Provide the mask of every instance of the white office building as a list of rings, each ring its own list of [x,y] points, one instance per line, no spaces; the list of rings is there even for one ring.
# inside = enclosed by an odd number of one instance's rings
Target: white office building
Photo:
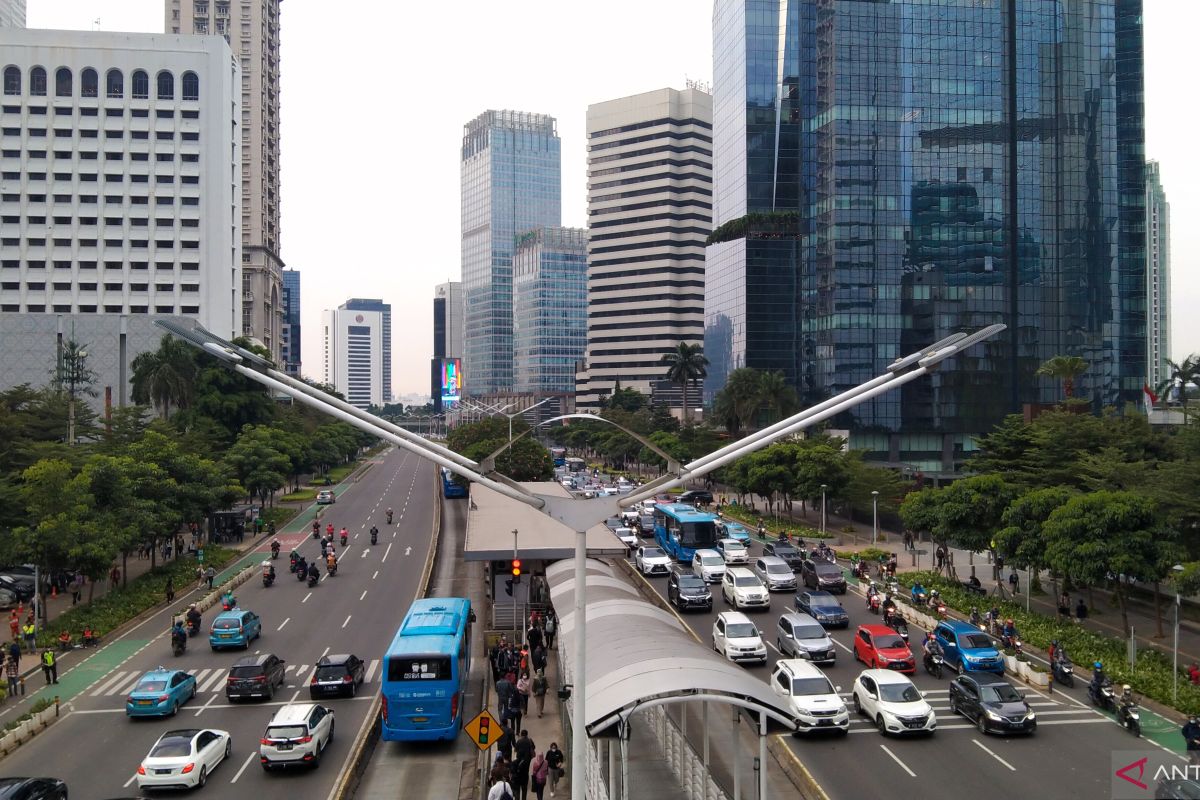
[[[130,33],[5,29],[0,29],[0,66],[3,70],[0,132],[0,312],[18,314],[178,315],[192,318],[222,336],[241,334],[240,139],[239,68],[224,38]]]
[[[1147,361],[1149,385],[1154,388],[1171,376],[1165,361],[1170,358],[1170,209],[1161,180],[1159,161],[1149,161],[1146,166],[1146,222],[1147,288]]]
[[[26,0],[0,0],[0,28],[22,28],[26,27]]]
[[[711,229],[712,177],[712,96],[697,88],[678,90],[667,88],[589,106],[587,113],[588,195],[587,345],[583,368],[576,374],[577,406],[594,409],[617,385],[650,394],[665,382],[666,370],[660,359],[680,343],[704,343],[705,241]],[[698,392],[692,394],[692,405],[697,405]],[[672,406],[680,404],[672,397],[666,401]]]
[[[358,310],[343,308],[324,311],[322,320],[324,380],[342,394],[348,403],[363,409],[373,406],[382,406],[385,401],[385,388],[383,372],[384,356],[384,313],[380,310]]]

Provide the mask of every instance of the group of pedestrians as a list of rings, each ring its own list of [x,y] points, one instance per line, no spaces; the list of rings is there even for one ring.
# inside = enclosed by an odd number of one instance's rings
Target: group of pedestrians
[[[514,728],[506,722],[496,745],[496,757],[489,777],[490,787],[486,800],[528,800],[530,789],[538,800],[544,800],[544,792],[549,786],[551,797],[555,797],[557,785],[563,774],[564,755],[556,743],[551,743],[547,750],[539,752],[525,729],[520,730],[519,736],[514,735]]]

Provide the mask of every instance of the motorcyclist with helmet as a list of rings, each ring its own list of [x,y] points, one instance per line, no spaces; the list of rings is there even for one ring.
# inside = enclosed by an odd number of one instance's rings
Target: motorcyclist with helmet
[[[971,607],[970,611],[969,620],[970,624],[977,627],[983,625],[983,620],[977,608],[978,607]]]
[[[378,528],[373,524],[370,530],[371,544],[373,545],[377,543],[378,533],[379,533]]]
[[[277,558],[279,554],[281,547],[280,541],[276,538],[272,540],[270,545],[271,555],[272,559]]]
[[[304,580],[308,574],[309,564],[302,554],[297,561],[296,573],[299,580]]]
[[[1093,674],[1088,686],[1088,695],[1090,700],[1095,704],[1101,706],[1105,706],[1109,703],[1103,694],[1103,688],[1111,684],[1110,680],[1104,671],[1102,662],[1097,661],[1093,663]]]
[[[187,634],[183,625],[182,620],[176,618],[170,632],[170,637],[173,648],[181,653],[186,649]]]
[[[393,510],[389,507],[386,511],[387,524],[392,524],[393,516]]]
[[[202,620],[202,616],[195,603],[191,603],[185,615],[187,622],[190,635],[194,636],[199,632]]]
[[[914,605],[920,606],[925,604],[927,597],[926,591],[922,584],[918,581],[912,585],[910,592],[911,599]]]
[[[307,572],[307,579],[310,586],[315,585],[319,582],[320,578],[319,570],[315,562],[308,565]]]
[[[1132,692],[1132,687],[1128,684],[1124,684],[1120,695],[1117,699],[1117,707],[1116,712],[1117,720],[1124,726],[1128,725],[1131,710],[1137,707],[1137,701]]]
[[[1006,648],[1010,648],[1014,647],[1019,637],[1019,635],[1012,618],[1007,618],[1004,623],[1001,636],[1002,643]]]
[[[343,526],[340,531],[340,539],[341,545],[344,549],[347,545],[348,539],[348,532],[347,528]]]
[[[335,574],[337,570],[337,559],[335,553],[331,551],[326,558],[327,573],[331,575]]]
[[[935,656],[944,657],[944,651],[942,646],[932,631],[927,633],[923,642],[924,664],[927,670],[932,670],[934,665],[933,658]]]
[[[327,524],[325,531],[326,536],[328,539],[332,539],[334,534],[334,527],[331,522]]]

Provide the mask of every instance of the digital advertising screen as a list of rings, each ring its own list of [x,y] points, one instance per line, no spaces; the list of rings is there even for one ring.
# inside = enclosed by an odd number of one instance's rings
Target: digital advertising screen
[[[441,384],[441,396],[443,404],[454,403],[460,401],[462,381],[461,359],[446,359],[442,360]]]

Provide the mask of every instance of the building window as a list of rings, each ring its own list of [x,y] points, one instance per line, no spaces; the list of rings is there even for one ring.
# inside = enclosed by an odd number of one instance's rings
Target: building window
[[[182,80],[182,100],[199,100],[199,81],[198,76],[193,72],[189,71],[184,73]]]
[[[157,76],[157,98],[160,100],[175,100],[174,76],[171,72],[165,70],[159,72]]]
[[[21,72],[19,68],[14,66],[9,66],[4,69],[3,84],[3,90],[5,95],[19,95],[21,92]]]
[[[56,97],[71,97],[73,92],[73,77],[70,69],[65,67],[59,67],[56,72]]]
[[[108,98],[123,98],[124,91],[123,84],[123,73],[117,69],[110,69],[106,74],[106,94]]]
[[[133,73],[132,80],[132,97],[135,99],[147,99],[149,96],[149,83],[148,74],[143,70],[137,70]]]
[[[91,98],[98,97],[98,75],[95,69],[91,68],[85,68],[81,74],[81,96]]]
[[[45,69],[41,67],[34,67],[30,72],[30,94],[33,96],[46,96],[47,92],[47,77]]]

